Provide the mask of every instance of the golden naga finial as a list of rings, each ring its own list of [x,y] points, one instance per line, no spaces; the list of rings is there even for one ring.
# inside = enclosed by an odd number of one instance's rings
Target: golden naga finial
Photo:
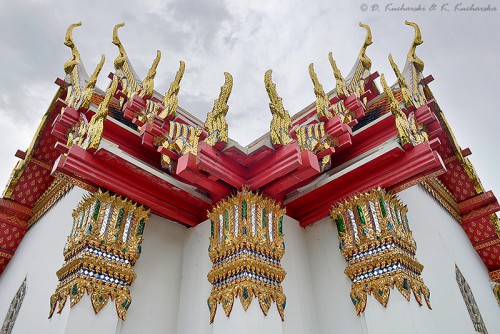
[[[325,118],[329,119],[333,117],[331,111],[329,110],[330,106],[330,102],[321,84],[320,84],[316,74],[314,70],[314,65],[312,62],[309,66],[309,73],[312,81],[314,85],[314,92],[316,96],[316,106],[317,114],[318,118]]]
[[[73,40],[72,33],[72,32],[74,28],[82,25],[82,22],[77,22],[79,23],[74,23],[68,26],[66,33],[64,44],[70,48],[71,48],[72,53],[72,57],[64,64],[64,69],[66,74],[70,74],[74,66],[81,61],[80,55]]]
[[[366,70],[370,70],[371,68],[372,62],[370,58],[366,55],[366,51],[367,47],[371,45],[373,43],[372,41],[372,37],[371,28],[367,25],[360,22],[358,26],[365,28],[367,32],[363,45],[359,53],[358,57],[361,62],[363,66]]]
[[[416,69],[419,73],[423,72],[424,66],[424,62],[416,56],[415,51],[417,46],[423,43],[423,41],[421,33],[419,26],[415,23],[413,22],[405,21],[405,24],[413,27],[415,31],[415,35],[413,41],[413,42],[408,53],[408,60],[412,63],[413,63]]]
[[[332,52],[329,52],[328,57],[333,70],[333,73],[336,81],[336,85],[337,95],[340,96],[345,95],[343,96],[348,96],[349,94],[347,89],[347,85],[339,69],[336,64],[335,60],[333,58]]]
[[[177,111],[178,105],[178,95],[180,88],[180,82],[183,76],[185,69],[185,64],[181,59],[179,69],[176,74],[174,79],[171,84],[168,91],[166,93],[162,102],[164,109],[159,115],[160,118],[164,119],[167,117],[171,118],[175,117]]]
[[[141,85],[142,87],[141,91],[139,95],[140,97],[144,98],[148,98],[152,95],[154,88],[154,79],[156,74],[156,70],[161,58],[161,52],[157,49],[157,54],[155,59],[154,59],[153,63],[146,76],[143,80]]]
[[[382,85],[385,93],[390,103],[390,108],[391,112],[395,119],[396,126],[401,143],[403,146],[407,145],[411,145],[410,132],[410,125],[405,115],[400,108],[400,106],[393,93],[391,89],[388,85],[385,79],[384,74],[381,74],[380,79]]]
[[[277,94],[276,85],[272,81],[272,70],[265,71],[264,81],[266,90],[270,100],[269,107],[272,114],[272,118],[270,128],[271,141],[275,147],[286,145],[293,140],[289,133],[292,126],[291,118],[288,111],[284,109],[282,98]]]
[[[105,57],[103,53],[100,61],[97,65],[94,71],[91,76],[90,76],[88,81],[82,92],[81,101],[79,106],[76,107],[81,108],[87,109],[89,107],[94,89],[96,85],[98,76],[102,68],[105,61]]]
[[[127,56],[126,52],[119,38],[118,33],[118,29],[124,26],[125,24],[123,21],[122,23],[115,25],[113,29],[113,36],[112,43],[117,46],[119,50],[119,54],[115,60],[114,63],[115,68],[121,67]]]
[[[95,151],[99,146],[102,137],[104,125],[104,121],[108,115],[108,111],[109,105],[116,91],[118,84],[118,76],[113,76],[112,83],[106,91],[103,101],[99,104],[98,109],[94,115],[89,122],[87,136],[83,143],[81,147],[87,150]]]
[[[407,84],[405,79],[394,61],[391,54],[389,54],[389,60],[392,67],[397,78],[399,86],[400,86],[403,98],[405,102],[406,107],[409,107],[414,105],[411,95],[410,89]]]
[[[228,111],[229,105],[228,107],[227,102],[231,92],[233,84],[233,79],[230,73],[224,71],[225,80],[224,84],[221,88],[219,98],[214,101],[214,105],[212,111],[208,113],[204,126],[208,133],[207,137],[205,140],[209,145],[214,146],[219,142],[224,144],[216,146],[223,148],[228,141],[228,125],[225,117]]]

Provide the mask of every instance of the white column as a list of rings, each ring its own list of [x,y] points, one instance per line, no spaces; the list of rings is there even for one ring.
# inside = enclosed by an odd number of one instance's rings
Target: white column
[[[211,334],[213,325],[209,324],[210,316],[207,301],[212,287],[207,278],[207,274],[210,270],[212,266],[208,253],[210,233],[210,221],[207,220],[195,227],[188,229],[184,249],[182,264],[182,278],[180,292],[180,299],[178,319],[178,325],[176,333],[181,334]]]
[[[73,306],[69,312],[68,320],[64,332],[66,334],[85,334],[89,333],[96,334],[116,334],[120,333],[122,320],[119,319],[116,313],[115,303],[110,301],[98,314],[95,314],[89,296],[84,296],[77,304]],[[69,304],[64,307],[69,309]]]
[[[313,285],[310,266],[310,259],[308,255],[308,246],[306,240],[306,233],[298,221],[285,215],[283,225],[284,237],[286,248],[282,261],[282,267],[288,273],[281,285],[287,298],[287,305],[285,311],[285,320],[283,323],[283,334],[304,333],[322,333],[317,325],[317,319],[316,315],[319,308],[315,301],[313,291]]]
[[[339,241],[337,235],[337,229],[333,221],[330,217],[326,217],[305,228],[309,261],[309,265],[311,269],[311,282],[313,289],[313,296],[316,309],[317,325],[318,329],[317,333],[336,333],[340,334],[345,333],[367,333],[365,318],[363,314],[357,317],[355,308],[351,302],[349,294],[351,287],[351,281],[344,273],[346,262],[339,249]],[[368,304],[377,303],[379,302],[370,300]]]

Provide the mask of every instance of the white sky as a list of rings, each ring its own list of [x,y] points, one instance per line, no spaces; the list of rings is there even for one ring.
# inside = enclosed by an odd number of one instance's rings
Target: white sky
[[[267,69],[273,69],[273,78],[286,107],[292,115],[315,100],[307,67],[313,61],[320,81],[328,92],[335,84],[327,54],[331,50],[344,76],[348,73],[356,58],[365,35],[365,30],[357,26],[359,21],[371,25],[374,43],[366,51],[373,62],[372,71],[384,72],[389,83],[396,80],[386,56],[391,53],[402,70],[414,33],[413,28],[404,25],[405,18],[420,25],[424,41],[417,49],[417,54],[425,63],[424,73],[435,76],[431,88],[454,131],[462,148],[470,147],[474,155],[470,157],[486,190],[493,189],[500,197],[500,178],[497,165],[500,136],[498,103],[500,44],[500,0],[474,2],[476,6],[498,6],[497,11],[475,12],[453,10],[460,1],[326,1],[289,0],[285,1],[207,1],[199,0],[177,1],[18,1],[0,0],[0,189],[4,186],[16,161],[14,154],[17,149],[25,150],[57,89],[54,80],[64,75],[63,64],[70,56],[70,49],[63,45],[66,28],[72,22],[83,21],[83,26],[75,29],[73,36],[88,72],[92,72],[102,53],[106,55],[106,62],[96,85],[103,89],[110,83],[107,74],[112,71],[117,49],[111,42],[113,25],[123,21],[127,24],[120,31],[120,36],[137,73],[143,78],[155,56],[156,49],[162,50],[162,59],[159,65],[155,89],[163,94],[167,90],[181,59],[187,62],[179,96],[179,105],[203,120],[211,108],[224,79],[223,72],[228,71],[234,76],[234,83],[228,116],[230,137],[245,145],[267,132],[271,118],[262,77]],[[425,7],[426,11],[386,11],[385,6],[392,2],[392,8],[402,5]],[[444,3],[448,3],[448,12],[439,10]],[[360,10],[364,2],[369,5],[367,11]],[[380,11],[371,11],[374,4],[379,6]],[[436,10],[429,10],[433,2],[437,5]]]

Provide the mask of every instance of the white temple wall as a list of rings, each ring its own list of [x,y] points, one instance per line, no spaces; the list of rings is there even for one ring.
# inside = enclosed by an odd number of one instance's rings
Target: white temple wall
[[[310,265],[310,259],[308,255],[308,245],[304,231],[300,226],[299,222],[285,215],[283,223],[283,231],[285,246],[285,252],[281,261],[282,267],[287,273],[281,285],[286,296],[285,320],[283,323],[283,334],[306,333],[318,333],[317,319],[316,315],[318,307],[315,302],[313,292],[313,284]],[[274,308],[276,311],[276,305],[272,304],[270,311]]]
[[[309,262],[317,319],[318,333],[475,333],[474,328],[456,280],[455,267],[456,263],[473,291],[475,299],[489,333],[500,333],[500,319],[498,315],[498,306],[489,283],[488,270],[472,246],[461,226],[429,195],[421,188],[416,186],[397,194],[408,207],[408,218],[417,246],[417,258],[424,266],[422,277],[431,292],[431,305],[433,310],[427,309],[426,305],[420,307],[412,295],[409,303],[396,289],[392,291],[386,309],[372,296],[368,296],[366,311],[357,317],[349,296],[351,282],[344,273],[346,263],[338,247],[337,229],[331,218],[326,217],[304,229],[308,247]]]
[[[23,280],[27,275],[27,284],[26,293],[21,307],[13,328],[13,333],[32,333],[35,329],[36,333],[64,333],[69,312],[69,307],[65,307],[61,315],[55,314],[51,320],[47,319],[49,312],[50,299],[58,283],[56,272],[61,266],[64,260],[63,255],[63,249],[72,226],[72,212],[86,191],[75,186],[27,232],[10,262],[0,277],[0,322],[4,320],[12,300]]]
[[[317,321],[317,333],[329,333],[333,334],[340,333],[367,333],[364,323],[365,322],[364,315],[356,316],[355,309],[351,301],[349,294],[351,287],[351,282],[348,277],[344,274],[346,263],[339,249],[339,241],[336,227],[330,217],[326,217],[305,228],[304,234],[307,242],[308,255],[311,277],[312,290],[313,294]],[[368,300],[368,307],[376,300]]]
[[[209,312],[207,302],[212,287],[207,278],[207,275],[212,266],[208,253],[210,233],[210,223],[208,220],[196,226],[187,230],[182,261],[183,261],[181,286],[180,291],[180,299],[177,330],[171,333],[186,334],[194,333],[201,334],[211,334],[213,330],[213,326],[209,324]],[[225,316],[221,306],[217,312]],[[240,301],[235,301],[235,305]]]
[[[425,190],[417,185],[398,194],[400,198],[408,207],[408,217],[414,238],[417,243],[417,257],[424,266],[422,276],[431,292],[431,304],[433,309],[430,313],[431,317],[438,332],[463,333],[474,333],[473,325],[456,281],[455,264],[457,265],[467,281],[471,289],[485,324],[489,333],[500,333],[500,321],[498,305],[489,283],[488,270],[474,249],[462,228]],[[428,312],[415,312],[415,323],[420,323],[425,320],[422,315]]]
[[[132,303],[127,312],[126,320],[122,321],[121,334],[136,333],[177,333],[177,327],[183,260],[183,255],[186,238],[189,230],[183,226],[152,214],[145,226],[142,247],[142,252],[134,267],[137,277],[130,287]]]

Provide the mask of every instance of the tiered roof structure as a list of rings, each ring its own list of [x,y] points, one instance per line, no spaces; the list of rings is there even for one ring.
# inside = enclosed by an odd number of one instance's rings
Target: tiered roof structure
[[[450,213],[463,228],[488,269],[492,280],[500,284],[500,224],[495,213],[500,207],[494,193],[485,190],[468,158],[472,151],[460,147],[429,86],[434,78],[424,75],[424,63],[416,54],[416,49],[424,40],[416,23],[405,22],[416,31],[403,70],[388,56],[398,82],[390,87],[381,74],[381,86],[376,83],[379,73],[373,70],[366,49],[373,43],[370,27],[360,24],[368,32],[352,69],[345,78],[335,62],[332,53],[328,54],[336,83],[335,88],[326,94],[314,71],[313,63],[309,67],[316,101],[291,118],[272,80],[272,71],[264,73],[264,85],[269,95],[272,118],[269,132],[244,148],[228,137],[228,124],[225,117],[229,110],[228,102],[233,84],[232,76],[226,72],[219,96],[204,123],[180,107],[177,97],[186,65],[183,61],[165,96],[154,90],[154,82],[161,55],[160,50],[143,80],[135,71],[118,34],[121,23],[114,27],[112,39],[119,52],[114,62],[115,71],[109,74],[110,85],[102,90],[96,87],[97,78],[105,60],[104,56],[89,77],[72,37],[72,30],[82,23],[73,24],[68,28],[65,43],[71,50],[71,58],[64,64],[65,78],[56,80],[59,89],[43,118],[29,148],[15,153],[19,159],[0,201],[0,273],[5,268],[28,229],[75,184],[91,191],[102,187],[151,209],[152,213],[187,226],[194,226],[207,219],[207,213],[213,205],[237,190],[257,191],[287,206],[287,213],[305,227],[328,215],[332,205],[350,196],[381,186],[394,193],[419,183]]]

